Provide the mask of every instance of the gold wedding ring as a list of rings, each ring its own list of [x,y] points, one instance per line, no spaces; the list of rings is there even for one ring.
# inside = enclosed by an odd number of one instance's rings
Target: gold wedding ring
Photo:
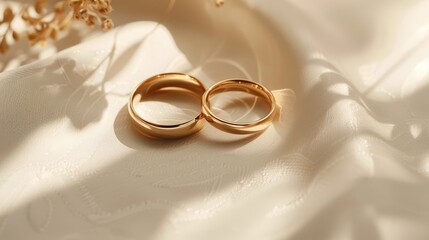
[[[141,133],[147,136],[155,138],[178,138],[190,135],[200,130],[203,125],[203,115],[200,113],[192,119],[179,124],[169,125],[157,124],[144,119],[136,112],[136,105],[142,101],[146,97],[157,92],[157,91],[170,89],[171,90],[184,91],[185,92],[197,96],[199,100],[205,91],[203,84],[197,79],[189,75],[178,73],[164,73],[152,77],[146,80],[136,87],[136,88],[131,95],[128,105],[128,110],[134,127]]]
[[[217,83],[208,89],[204,94],[202,98],[202,111],[205,119],[215,127],[223,131],[235,134],[250,134],[260,132],[266,129],[271,123],[274,117],[276,109],[276,103],[273,95],[270,91],[260,84],[252,81],[241,79],[228,79]],[[260,97],[267,102],[270,107],[269,113],[257,121],[251,122],[233,122],[225,120],[215,116],[211,109],[210,100],[214,95],[224,92],[231,92],[236,91],[245,92]]]

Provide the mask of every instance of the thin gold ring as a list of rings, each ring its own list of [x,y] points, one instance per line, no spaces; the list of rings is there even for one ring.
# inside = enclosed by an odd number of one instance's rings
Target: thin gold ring
[[[170,89],[180,91],[185,91],[190,94],[195,94],[200,100],[205,90],[203,85],[197,78],[181,73],[164,73],[152,77],[144,81],[137,86],[129,98],[128,109],[133,126],[141,133],[149,137],[156,138],[179,138],[187,136],[197,132],[203,127],[203,116],[201,112],[192,119],[178,124],[170,125],[156,124],[142,118],[136,111],[135,105],[140,102],[146,96],[148,96],[160,90]]]
[[[276,109],[276,103],[273,94],[266,88],[260,84],[252,81],[241,79],[228,79],[217,83],[208,89],[204,94],[202,98],[202,111],[206,120],[215,127],[223,131],[235,134],[250,134],[263,131],[270,125],[274,118]],[[230,92],[233,91],[239,91],[248,93],[260,97],[266,101],[270,107],[269,113],[257,121],[251,122],[233,122],[222,119],[216,116],[211,110],[210,99],[215,95],[224,92]]]

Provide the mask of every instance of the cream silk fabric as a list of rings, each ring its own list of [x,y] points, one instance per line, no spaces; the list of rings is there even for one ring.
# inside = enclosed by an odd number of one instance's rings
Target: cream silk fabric
[[[152,1],[114,0],[119,27],[113,31],[94,37],[45,59],[0,74],[0,240],[40,239],[119,239],[249,239],[340,240],[353,239],[378,240],[429,239],[429,121],[429,1],[376,0],[227,0],[223,8],[215,8],[209,0]],[[243,138],[223,133],[209,126],[195,136],[179,141],[164,142],[148,140],[137,135],[130,126],[126,108],[129,92],[143,79],[155,74],[170,71],[186,72],[201,78],[207,87],[223,78],[244,77],[259,81],[272,90],[291,88],[296,92],[281,90],[275,92],[283,110],[279,121],[259,136]]]

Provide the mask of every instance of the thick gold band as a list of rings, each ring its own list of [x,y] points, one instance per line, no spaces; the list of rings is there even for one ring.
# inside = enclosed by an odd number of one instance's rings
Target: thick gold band
[[[205,92],[202,98],[202,112],[207,121],[217,128],[223,131],[236,134],[250,134],[260,132],[266,129],[271,123],[274,117],[276,109],[276,105],[274,97],[270,91],[260,84],[252,81],[241,79],[227,79],[229,80],[224,80],[214,85]],[[211,97],[222,92],[230,92],[232,91],[239,91],[248,93],[260,97],[266,101],[270,107],[269,113],[265,116],[257,121],[240,123],[227,121],[216,116],[214,114],[211,109],[210,102]]]
[[[179,91],[185,91],[195,95],[200,99],[205,91],[203,84],[197,79],[189,75],[178,73],[164,73],[152,77],[146,80],[136,87],[136,88],[131,95],[128,105],[128,110],[134,127],[141,133],[147,136],[155,138],[178,138],[190,135],[200,130],[203,125],[203,116],[201,113],[190,120],[185,122],[173,125],[165,125],[153,123],[146,120],[137,114],[135,106],[138,103],[147,96],[160,90],[171,89]]]

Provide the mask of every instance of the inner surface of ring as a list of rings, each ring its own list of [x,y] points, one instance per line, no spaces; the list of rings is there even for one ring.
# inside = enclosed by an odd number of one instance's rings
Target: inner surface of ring
[[[181,75],[176,76],[171,74],[167,76],[161,75],[150,79],[136,89],[132,101],[132,107],[138,118],[153,125],[167,128],[177,126],[195,119],[200,115],[201,103],[201,97],[205,90],[203,86],[196,80],[190,77],[185,77]]]
[[[257,84],[249,82],[232,81],[230,82],[226,82],[221,85],[216,86],[215,88],[211,90],[207,105],[215,116],[225,122],[233,124],[246,124],[244,125],[255,123],[261,120],[265,117],[269,115],[272,110],[272,102],[269,95],[266,91],[267,91]]]

